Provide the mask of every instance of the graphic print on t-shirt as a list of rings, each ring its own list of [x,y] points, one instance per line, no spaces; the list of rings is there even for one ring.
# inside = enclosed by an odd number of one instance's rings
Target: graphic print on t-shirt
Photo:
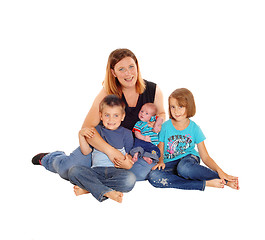
[[[187,135],[174,135],[169,138],[168,139],[165,156],[168,159],[172,159],[182,154],[185,154],[187,149],[189,148],[192,142],[192,139],[190,134],[185,134]]]

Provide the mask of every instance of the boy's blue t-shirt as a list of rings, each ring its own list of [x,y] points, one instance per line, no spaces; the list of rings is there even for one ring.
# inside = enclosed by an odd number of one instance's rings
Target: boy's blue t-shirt
[[[199,157],[199,153],[195,149],[195,145],[205,140],[206,139],[203,133],[200,128],[196,123],[191,120],[187,128],[183,130],[178,130],[174,127],[171,119],[170,119],[164,123],[159,134],[159,142],[164,142],[164,163],[170,162],[181,158],[190,154],[195,155]]]
[[[102,138],[109,144],[120,151],[124,154],[129,152],[133,146],[134,139],[131,131],[125,128],[120,126],[118,129],[114,130],[110,130],[101,125],[97,125],[96,129]],[[114,167],[114,165],[105,153],[101,152],[94,148],[92,154],[92,167]]]

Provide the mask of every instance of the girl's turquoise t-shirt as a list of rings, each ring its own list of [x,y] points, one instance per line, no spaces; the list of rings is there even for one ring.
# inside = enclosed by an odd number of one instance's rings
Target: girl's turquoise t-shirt
[[[206,139],[201,129],[196,123],[191,120],[187,128],[183,130],[176,130],[172,123],[172,119],[170,119],[164,123],[159,134],[159,142],[164,142],[164,163],[170,162],[181,158],[190,154],[192,154],[199,157],[199,153],[195,148],[196,144],[200,143]]]

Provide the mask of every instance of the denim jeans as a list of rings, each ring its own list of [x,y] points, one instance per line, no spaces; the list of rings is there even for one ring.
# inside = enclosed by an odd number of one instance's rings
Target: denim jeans
[[[135,174],[137,182],[138,181],[143,181],[148,179],[148,176],[151,171],[152,167],[156,165],[155,163],[148,164],[143,158],[139,157],[137,161],[135,162],[133,166],[133,167],[129,170]]]
[[[159,188],[172,188],[188,190],[199,190],[203,191],[205,188],[205,181],[197,180],[191,180],[185,179],[177,175],[176,169],[179,162],[179,160],[169,162],[165,164],[165,169],[161,170],[156,169],[156,170],[151,171],[148,177],[148,180],[152,186]]]
[[[74,166],[82,166],[91,167],[91,154],[87,155],[83,155],[80,149],[80,147],[77,148],[77,149],[72,152],[69,156],[67,155],[63,152],[59,151],[53,152],[44,156],[42,160],[41,159],[41,164],[48,170],[52,172],[57,173],[64,179],[69,180],[68,173],[69,169]]]
[[[203,191],[205,188],[206,180],[209,180],[219,178],[218,174],[210,169],[200,165],[198,157],[193,155],[188,155],[180,159],[166,163],[166,166],[164,170],[155,170],[150,173],[148,179],[151,184],[155,187],[164,188],[174,188],[188,190],[199,190]]]
[[[153,161],[157,163],[159,160],[160,154],[161,156],[160,151],[158,147],[150,142],[148,142],[141,140],[137,138],[135,138],[134,145],[130,152],[130,153],[133,157],[135,153],[139,153],[138,157],[148,157],[152,159]]]
[[[218,173],[208,168],[201,165],[200,164],[200,158],[196,156],[190,154],[182,158],[179,162],[177,166],[177,174],[182,177],[186,179],[197,180],[210,180],[219,178],[219,177]]]
[[[134,174],[128,170],[124,169],[120,169],[113,167],[95,167],[93,168],[81,166],[75,166],[70,169],[68,174],[70,182],[80,187],[80,188],[85,189],[91,193],[97,200],[101,202],[107,199],[104,195],[108,192],[115,190],[122,192],[128,192],[132,190],[136,182],[136,178]]]

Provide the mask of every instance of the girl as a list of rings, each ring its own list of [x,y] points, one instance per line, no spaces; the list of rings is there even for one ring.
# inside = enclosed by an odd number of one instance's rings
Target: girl
[[[188,89],[182,88],[174,91],[169,97],[169,115],[170,119],[163,124],[159,137],[159,144],[158,146],[161,152],[161,156],[157,165],[152,168],[157,171],[152,171],[149,176],[149,180],[152,185],[156,187],[169,187],[174,188],[204,190],[206,185],[207,186],[222,188],[226,185],[234,189],[239,189],[238,178],[227,174],[221,169],[209,155],[204,143],[205,137],[198,125],[189,118],[195,116],[196,108],[193,95]],[[200,165],[200,157],[203,162],[208,168]],[[194,149],[197,144],[198,152]]]

